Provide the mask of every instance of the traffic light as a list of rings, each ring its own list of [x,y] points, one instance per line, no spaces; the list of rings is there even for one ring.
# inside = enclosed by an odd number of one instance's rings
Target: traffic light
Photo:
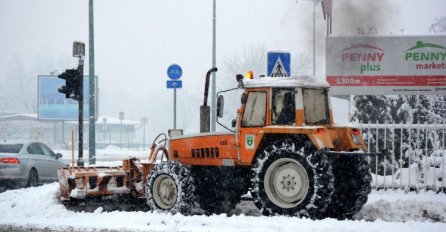
[[[79,81],[81,80],[81,76],[79,70],[77,69],[68,69],[63,73],[57,76],[59,77],[57,78],[64,79],[66,82],[65,86],[63,86],[59,87],[58,92],[62,93],[66,95],[66,98],[71,98],[78,101],[79,100],[80,92],[80,85]]]

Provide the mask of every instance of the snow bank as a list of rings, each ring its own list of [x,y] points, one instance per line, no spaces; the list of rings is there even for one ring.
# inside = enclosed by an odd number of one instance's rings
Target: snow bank
[[[373,191],[369,198],[367,204],[363,207],[361,211],[354,216],[355,219],[362,219],[368,221],[374,221],[378,220],[398,222],[416,221],[425,222],[439,222],[446,223],[446,194],[437,194],[431,191],[422,191],[418,194],[414,192],[405,193],[403,190],[389,190],[387,191]]]
[[[372,192],[369,201],[362,211],[355,216],[358,220],[350,221],[340,221],[332,219],[326,219],[318,221],[282,216],[272,217],[240,215],[236,216],[217,215],[209,216],[197,215],[189,216],[144,212],[104,212],[101,207],[92,213],[68,211],[58,203],[58,183],[53,183],[38,187],[14,190],[9,190],[0,194],[0,228],[34,230],[38,229],[42,230],[81,231],[115,230],[120,231],[269,231],[379,231],[402,231],[406,232],[415,231],[445,231],[446,227],[445,220],[446,194],[435,194],[431,192],[425,192],[417,195],[412,193],[406,194],[402,191]],[[251,212],[251,215],[258,215],[258,211],[254,208],[252,202],[244,202],[245,213]],[[441,223],[432,223],[437,220]]]

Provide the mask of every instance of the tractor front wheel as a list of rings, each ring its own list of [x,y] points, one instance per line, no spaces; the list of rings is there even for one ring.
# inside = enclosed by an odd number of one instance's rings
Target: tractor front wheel
[[[186,167],[179,163],[174,161],[167,161],[156,165],[148,177],[148,181],[146,187],[147,203],[150,208],[157,211],[188,214],[194,205],[194,182],[189,170]]]

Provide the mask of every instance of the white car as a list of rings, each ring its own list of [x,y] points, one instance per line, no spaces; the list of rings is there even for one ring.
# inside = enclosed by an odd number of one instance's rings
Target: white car
[[[0,140],[0,187],[10,186],[9,185],[22,187],[29,186],[36,186],[42,183],[57,181],[57,170],[61,167],[68,167],[69,164],[61,160],[62,154],[53,152],[49,147],[42,143],[37,141],[15,140]]]

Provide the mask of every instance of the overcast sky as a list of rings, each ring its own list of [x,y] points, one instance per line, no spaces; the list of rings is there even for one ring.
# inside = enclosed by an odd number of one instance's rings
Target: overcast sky
[[[202,99],[194,96],[202,93],[204,85],[204,75],[211,66],[212,28],[212,0],[135,0],[129,1],[107,0],[95,0],[95,47],[96,73],[99,77],[100,99],[100,115],[117,116],[119,111],[125,111],[126,118],[139,121],[141,116],[148,116],[150,129],[155,133],[172,127],[172,91],[166,89],[166,68],[173,63],[181,64],[183,70],[183,89],[178,91],[179,103],[179,127],[198,127],[199,109]],[[0,77],[10,73],[9,67],[14,55],[19,56],[25,65],[26,73],[36,78],[38,74],[46,74],[56,69],[62,70],[76,66],[76,61],[71,57],[72,41],[77,40],[88,42],[88,0],[0,0]],[[312,2],[305,0],[217,0],[217,68],[224,58],[239,54],[247,47],[263,46],[268,50],[284,50],[293,53],[311,53],[312,23]],[[372,25],[380,25],[379,34],[430,34],[429,28],[436,18],[446,15],[446,0],[376,0],[380,7],[370,8],[365,4],[371,0],[334,0],[333,34],[347,33],[342,29],[348,21],[356,21],[350,18],[350,12],[342,11],[344,5],[354,2],[361,11],[378,16],[380,23],[372,22],[357,26],[366,28]],[[320,4],[316,8],[318,35],[318,64],[323,64],[325,25]],[[45,59],[46,70],[36,71],[35,65]],[[320,67],[317,72],[319,76],[324,76],[324,68]],[[235,77],[217,75],[217,79]],[[194,116],[181,116],[187,112],[191,112]],[[248,70],[238,70],[235,72],[244,73]],[[352,34],[357,28],[350,28]],[[368,15],[373,20],[378,20]]]

